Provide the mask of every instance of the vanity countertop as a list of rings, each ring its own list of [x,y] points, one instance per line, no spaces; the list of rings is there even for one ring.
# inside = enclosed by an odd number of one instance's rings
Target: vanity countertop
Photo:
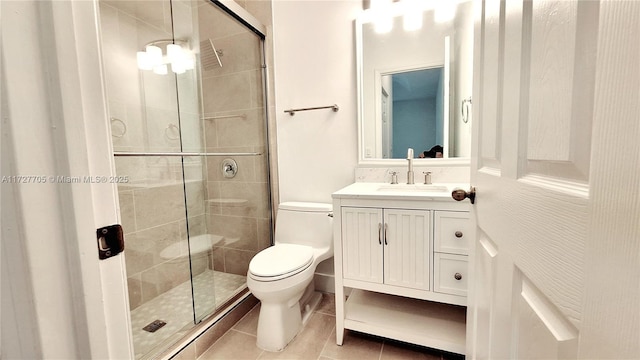
[[[337,191],[332,194],[332,198],[351,199],[370,199],[393,200],[411,200],[454,201],[450,193],[456,188],[469,189],[469,184],[457,183],[436,183],[428,185],[424,184],[412,184],[412,185],[400,183],[396,184],[369,182],[356,182]]]

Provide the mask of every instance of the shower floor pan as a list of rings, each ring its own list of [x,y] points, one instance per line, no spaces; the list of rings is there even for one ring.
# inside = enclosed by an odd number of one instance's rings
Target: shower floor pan
[[[193,323],[193,315],[190,282],[187,281],[131,311],[132,331],[135,355],[135,359],[141,359],[147,356],[159,345],[165,343],[186,327]],[[202,308],[210,312],[225,302],[246,285],[246,276],[225,273],[211,270],[207,270],[193,278],[196,299],[194,299],[200,313]],[[155,320],[161,320],[167,323],[155,332],[148,332],[142,329]]]

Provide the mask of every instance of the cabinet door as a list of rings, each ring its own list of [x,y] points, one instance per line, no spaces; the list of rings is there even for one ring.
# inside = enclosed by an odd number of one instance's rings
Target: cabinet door
[[[417,210],[384,209],[384,225],[383,229],[384,235],[384,280],[385,284],[425,290],[429,290],[430,286],[429,281],[430,258],[429,254],[430,248],[430,211]]]
[[[382,269],[383,261],[382,236],[382,209],[370,208],[362,208],[342,207],[342,240],[343,262],[343,277],[347,279],[359,280],[377,283],[382,283],[383,279],[382,277],[383,273]]]

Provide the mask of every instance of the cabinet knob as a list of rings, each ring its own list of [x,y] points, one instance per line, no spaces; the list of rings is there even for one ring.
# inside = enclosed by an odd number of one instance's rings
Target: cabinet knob
[[[464,235],[463,234],[461,231],[456,231],[455,233],[455,237],[460,238]]]
[[[454,277],[456,280],[460,280],[462,279],[462,275],[459,273],[455,273]]]

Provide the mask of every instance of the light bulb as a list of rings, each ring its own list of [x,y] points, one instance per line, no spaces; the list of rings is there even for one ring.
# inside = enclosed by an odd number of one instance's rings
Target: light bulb
[[[150,70],[154,67],[151,63],[147,52],[143,51],[139,51],[136,55],[137,59],[137,65],[140,70]]]
[[[423,20],[423,16],[422,12],[415,11],[411,11],[405,13],[403,17],[403,27],[405,31],[413,31],[418,30],[422,28]]]
[[[389,12],[391,5],[391,0],[372,0],[371,5],[371,11],[373,12],[374,20],[374,28],[376,33],[387,33],[391,31],[393,26],[393,19]]]
[[[171,68],[174,73],[179,74],[185,73],[186,69],[186,68],[184,60],[182,58],[177,61],[171,63]]]
[[[413,31],[418,30],[422,28],[423,20],[423,4],[418,0],[404,0],[403,17],[403,27],[405,31]]]
[[[167,57],[170,63],[171,62],[172,63],[181,59],[183,55],[183,50],[181,46],[176,44],[168,44],[166,49],[167,53]]]
[[[156,74],[162,75],[166,75],[168,72],[167,65],[165,64],[160,64],[162,65],[157,65],[153,67],[153,72]]]
[[[149,45],[145,47],[150,64],[154,67],[161,65],[162,65],[163,61],[163,57],[162,50],[159,46]]]
[[[455,18],[456,10],[456,2],[444,1],[439,2],[434,12],[434,21],[437,23],[441,23],[450,21]]]

